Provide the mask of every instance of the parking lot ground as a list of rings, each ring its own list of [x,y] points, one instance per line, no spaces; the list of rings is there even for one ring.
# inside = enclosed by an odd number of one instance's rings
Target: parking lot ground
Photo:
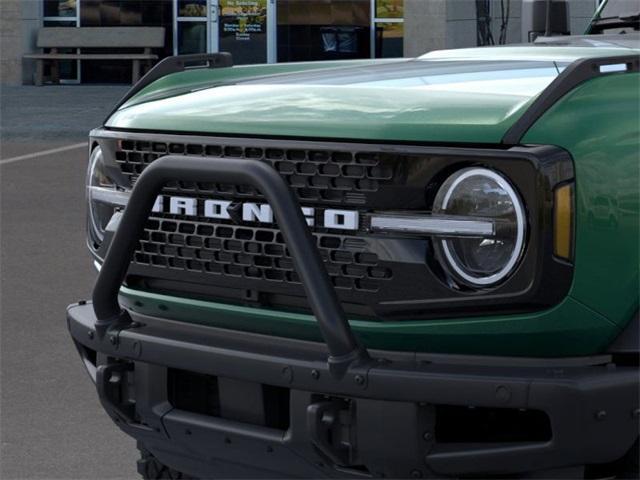
[[[87,155],[85,145],[88,131],[101,123],[112,105],[125,93],[127,87],[79,86],[53,86],[49,87],[3,87],[0,93],[0,387],[0,479],[58,478],[137,478],[135,443],[118,430],[103,411],[96,397],[95,390],[80,361],[67,332],[65,310],[67,304],[89,297],[95,276],[85,244],[85,217],[84,184]],[[52,154],[41,152],[63,148]]]

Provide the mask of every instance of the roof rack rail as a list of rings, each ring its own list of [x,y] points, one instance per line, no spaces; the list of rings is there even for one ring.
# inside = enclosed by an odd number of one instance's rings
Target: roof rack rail
[[[636,72],[640,71],[640,55],[623,55],[617,56],[579,59],[567,66],[539,95],[524,113],[510,128],[503,137],[502,143],[506,145],[516,145],[520,143],[525,134],[544,113],[548,110],[561,98],[582,83],[597,77],[614,74]]]
[[[177,73],[187,70],[205,68],[223,68],[233,66],[233,59],[231,54],[226,52],[218,53],[196,54],[173,56],[165,58],[159,62],[151,69],[135,84],[131,88],[109,113],[107,119],[127,101],[144,88],[159,79],[170,74]]]

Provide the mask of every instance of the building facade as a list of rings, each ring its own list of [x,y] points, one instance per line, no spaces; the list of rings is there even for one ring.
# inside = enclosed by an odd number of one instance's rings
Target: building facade
[[[32,83],[34,66],[30,61],[21,59],[23,54],[36,51],[36,36],[38,28],[45,26],[73,27],[112,26],[163,26],[166,33],[165,46],[155,52],[161,57],[178,54],[226,51],[232,53],[236,64],[412,56],[436,49],[479,45],[478,31],[480,19],[484,29],[493,29],[496,42],[520,42],[520,15],[522,0],[1,0],[0,5],[0,82],[5,84]],[[61,67],[61,77],[68,83],[127,83],[130,78],[130,61],[66,61]],[[584,29],[596,5],[596,0],[571,0],[572,31],[579,32]]]

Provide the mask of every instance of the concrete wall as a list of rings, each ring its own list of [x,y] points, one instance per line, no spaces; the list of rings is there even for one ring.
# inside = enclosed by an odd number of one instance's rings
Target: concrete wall
[[[476,0],[405,0],[405,43],[404,52],[406,57],[413,57],[432,50],[447,48],[456,48],[473,47],[477,45]],[[596,8],[597,0],[570,0],[571,30],[572,34],[582,34]],[[507,43],[521,43],[521,26],[522,0],[510,0],[510,12],[506,39]],[[494,39],[497,44],[500,33],[501,22],[501,0],[492,0],[491,10],[492,16],[492,31]]]
[[[448,5],[448,0],[405,0],[405,8],[404,31],[405,36],[404,47],[404,55],[407,57],[415,57],[429,50],[441,49],[446,48],[447,17]]]
[[[18,84],[21,79],[20,60],[19,56],[22,52],[22,36],[21,11],[22,9],[20,0],[4,0],[0,2],[0,82],[3,84]]]
[[[597,2],[594,0],[570,0],[570,13],[571,17],[570,24],[570,30],[573,35],[579,35],[584,33],[595,11]]]
[[[23,66],[22,54],[35,51],[35,44],[37,29],[41,26],[42,2],[37,0],[0,0],[0,84],[15,85],[23,83],[33,83],[33,61],[25,61]]]

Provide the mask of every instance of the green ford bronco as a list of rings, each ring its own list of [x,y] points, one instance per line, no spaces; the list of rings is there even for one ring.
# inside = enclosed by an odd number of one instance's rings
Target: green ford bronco
[[[639,274],[640,36],[631,33],[539,39],[531,45],[436,51],[415,59],[372,60],[233,67],[226,53],[167,58],[150,71],[91,136],[87,182],[89,247],[99,273],[92,300],[68,307],[68,327],[108,415],[127,434],[137,439],[142,455],[137,467],[144,478],[371,477],[414,478],[509,477],[602,478],[637,474],[639,403]],[[638,17],[600,18],[591,25],[592,34],[630,22],[637,30]]]

